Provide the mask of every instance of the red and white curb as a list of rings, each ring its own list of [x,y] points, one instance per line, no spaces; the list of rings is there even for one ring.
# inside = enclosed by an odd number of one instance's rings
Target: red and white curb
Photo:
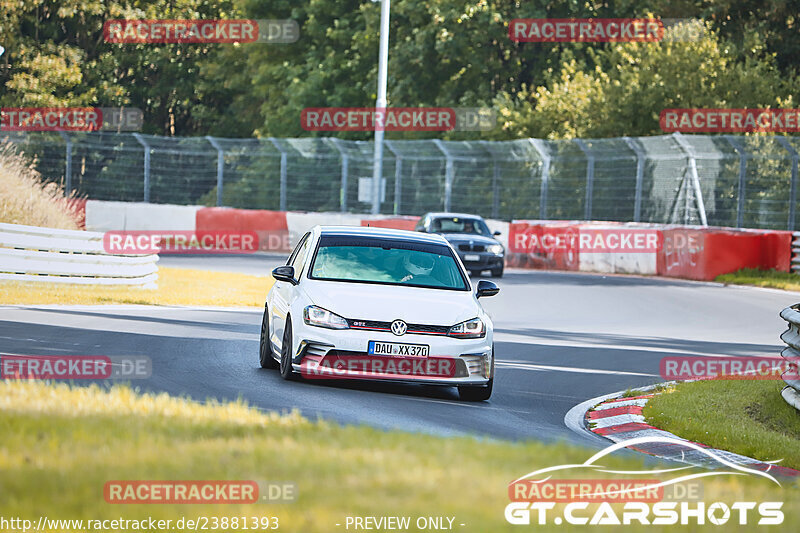
[[[617,443],[641,437],[658,437],[672,439],[693,444],[712,452],[716,455],[736,464],[745,465],[750,468],[785,477],[800,477],[800,471],[790,468],[768,463],[723,450],[712,448],[703,444],[683,439],[669,432],[661,430],[647,423],[643,414],[643,408],[655,394],[646,394],[634,397],[626,397],[619,394],[599,399],[593,406],[588,402],[581,404],[585,410],[583,416],[584,427],[593,433]],[[654,456],[697,466],[711,468],[719,465],[707,455],[676,443],[651,442],[627,447],[630,449]]]

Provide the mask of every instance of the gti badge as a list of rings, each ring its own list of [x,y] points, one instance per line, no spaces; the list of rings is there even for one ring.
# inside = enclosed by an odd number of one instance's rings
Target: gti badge
[[[407,325],[404,321],[400,320],[396,320],[391,323],[391,330],[394,335],[399,336],[404,335],[407,331]]]

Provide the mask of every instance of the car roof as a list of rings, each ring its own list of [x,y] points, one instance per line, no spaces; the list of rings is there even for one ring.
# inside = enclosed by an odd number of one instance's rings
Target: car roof
[[[361,236],[368,237],[423,242],[442,244],[450,244],[442,235],[387,228],[352,226],[317,226],[321,236],[322,235]]]
[[[462,213],[444,212],[430,212],[425,215],[426,217],[439,218],[459,218],[480,219],[484,219],[481,216],[473,214]]]

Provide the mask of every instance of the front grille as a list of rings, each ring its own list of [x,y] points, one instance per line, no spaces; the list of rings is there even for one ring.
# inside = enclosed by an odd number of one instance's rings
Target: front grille
[[[408,328],[406,333],[411,334],[438,335],[447,335],[451,326],[426,325],[422,324],[407,324]],[[361,329],[379,331],[391,331],[391,322],[387,322],[355,319],[347,319],[348,325],[353,329]]]
[[[458,250],[466,252],[484,252],[486,249],[485,245],[475,244],[477,245],[462,244],[458,244]]]

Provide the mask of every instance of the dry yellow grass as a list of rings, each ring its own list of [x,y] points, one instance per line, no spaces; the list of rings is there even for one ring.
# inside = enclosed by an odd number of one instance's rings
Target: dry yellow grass
[[[78,229],[75,213],[64,197],[64,189],[55,183],[44,183],[41,177],[24,156],[15,152],[11,145],[0,145],[0,222],[63,229]]]
[[[192,402],[185,399],[172,397],[165,393],[155,394],[141,394],[125,385],[106,389],[94,385],[87,387],[73,387],[66,384],[46,383],[39,381],[9,380],[0,382],[3,393],[0,397],[0,411],[11,412],[24,412],[56,417],[75,417],[98,416],[125,417],[129,416],[144,417],[158,417],[196,424],[200,423],[224,421],[225,425],[257,427],[306,425],[311,424],[296,411],[284,415],[274,412],[261,412],[251,408],[242,401],[221,403],[212,399],[204,404]]]
[[[550,466],[581,463],[596,452],[559,443],[523,442],[510,443],[461,437],[448,438],[310,421],[295,413],[281,415],[256,411],[243,403],[202,405],[162,394],[138,394],[129,388],[116,386],[106,390],[97,386],[82,388],[36,382],[0,381],[0,487],[0,516],[33,519],[44,514],[50,519],[176,519],[204,516],[249,517],[277,516],[281,531],[317,533],[343,531],[346,516],[453,516],[455,532],[586,531],[586,526],[522,527],[508,524],[502,516],[508,500],[508,483],[526,472]],[[104,502],[103,486],[109,480],[259,480],[296,483],[298,499],[294,503],[207,505],[111,505]],[[775,531],[795,530],[800,512],[800,498],[788,482],[781,488],[760,478],[730,476],[703,480],[704,502],[782,501],[786,526]],[[642,470],[641,456],[605,458],[603,464],[611,470]],[[750,526],[738,526],[738,514],[733,511],[724,531],[755,531],[752,512]],[[627,526],[614,529],[628,531],[674,531],[676,526]],[[718,526],[698,526],[691,523],[679,531],[722,531]],[[52,529],[86,531],[76,526]],[[617,517],[623,512],[619,504],[615,504]]]
[[[38,282],[0,282],[0,304],[32,305],[37,304],[72,304],[79,305],[112,304],[189,305],[232,306],[263,306],[267,292],[274,282],[272,275],[260,276],[222,272],[160,267],[158,273],[158,287],[154,289],[130,288],[121,286],[113,287],[94,285],[87,286],[54,284]]]

